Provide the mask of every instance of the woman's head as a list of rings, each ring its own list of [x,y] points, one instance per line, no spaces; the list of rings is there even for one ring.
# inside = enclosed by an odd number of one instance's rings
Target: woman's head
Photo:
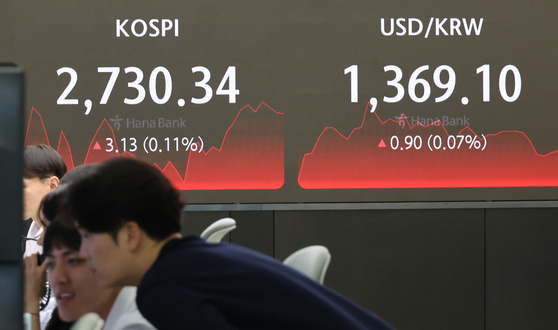
[[[73,225],[69,225],[59,221],[52,221],[47,229],[44,240],[44,249],[45,261],[48,272],[47,277],[53,291],[53,295],[57,300],[59,316],[64,321],[74,321],[87,312],[95,312],[102,316],[106,317],[120,289],[116,288],[104,288],[99,286],[93,274],[88,267],[86,260],[79,256],[79,251],[81,239],[79,234]]]
[[[69,213],[69,209],[67,203],[67,195],[68,187],[72,182],[85,177],[93,173],[95,168],[98,167],[99,163],[92,163],[78,166],[66,174],[60,181],[57,189],[44,196],[40,205],[39,219],[43,226],[48,227],[49,223],[55,219],[73,225],[73,221]],[[39,245],[43,245],[44,235],[44,230],[43,233],[40,237],[37,242]],[[77,249],[79,251],[79,245]]]
[[[51,222],[56,220],[66,224],[69,226],[73,224],[67,210],[67,185],[63,184],[59,186],[59,188],[48,194],[42,199],[40,206],[41,213],[39,219],[45,229],[48,227]],[[38,245],[44,245],[46,229],[37,241]],[[78,244],[77,250],[79,250],[79,246]]]

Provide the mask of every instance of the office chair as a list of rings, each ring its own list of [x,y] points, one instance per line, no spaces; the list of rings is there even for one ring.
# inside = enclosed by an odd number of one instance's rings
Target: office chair
[[[232,230],[236,228],[236,221],[231,218],[224,218],[215,222],[205,229],[200,236],[202,238],[211,243],[219,243],[226,234]]]
[[[326,272],[330,262],[331,258],[329,251],[325,246],[317,245],[313,245],[301,249],[293,253],[284,260],[283,264],[293,268],[299,271],[313,279],[319,283],[323,284]]]
[[[104,323],[104,322],[100,317],[98,314],[92,312],[88,313],[87,313],[80,317],[70,329],[71,330],[99,330],[103,327]]]

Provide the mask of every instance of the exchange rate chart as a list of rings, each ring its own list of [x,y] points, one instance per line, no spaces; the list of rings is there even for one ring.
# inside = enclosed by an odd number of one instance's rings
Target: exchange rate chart
[[[525,133],[518,131],[503,131],[493,134],[477,134],[467,126],[454,135],[449,135],[441,120],[437,120],[427,125],[417,122],[412,126],[404,114],[395,120],[390,118],[384,121],[375,113],[370,114],[371,105],[366,112],[361,126],[353,130],[347,138],[332,127],[326,128],[319,137],[312,152],[305,155],[301,168],[298,181],[301,187],[308,189],[398,188],[446,188],[469,187],[517,187],[558,186],[558,150],[543,155],[538,153]]]

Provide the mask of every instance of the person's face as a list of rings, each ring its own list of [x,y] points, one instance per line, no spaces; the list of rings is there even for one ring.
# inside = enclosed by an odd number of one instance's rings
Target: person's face
[[[125,244],[117,244],[113,238],[108,233],[92,233],[78,227],[82,240],[80,251],[80,256],[86,260],[92,273],[93,273],[100,285],[107,287],[121,286],[125,283],[121,282],[126,275],[126,262],[130,259],[126,252]],[[117,237],[120,236],[121,231]]]
[[[106,309],[108,303],[112,305],[111,297],[114,289],[101,287],[97,282],[94,276],[88,268],[86,261],[79,256],[79,252],[65,247],[60,248],[54,248],[51,254],[47,255],[45,261],[48,272],[48,280],[52,288],[54,297],[56,298],[59,314],[62,320],[67,322],[74,321],[87,312],[99,312]]]
[[[30,218],[38,219],[38,216],[40,204],[43,197],[56,188],[58,184],[58,178],[55,176],[44,178],[23,178],[23,192],[24,190],[23,199],[24,210],[23,213],[23,220],[26,220]]]

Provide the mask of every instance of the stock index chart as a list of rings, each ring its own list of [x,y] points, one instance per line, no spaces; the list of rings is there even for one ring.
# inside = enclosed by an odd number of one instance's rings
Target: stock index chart
[[[558,130],[554,108],[558,102],[558,43],[558,4],[547,0],[529,4],[521,1],[382,1],[286,1],[212,0],[180,2],[172,1],[114,1],[90,3],[57,0],[48,2],[15,2],[1,12],[0,60],[14,62],[25,69],[27,82],[25,144],[45,143],[58,150],[70,168],[115,157],[133,157],[157,166],[190,203],[261,203],[558,200]]]

